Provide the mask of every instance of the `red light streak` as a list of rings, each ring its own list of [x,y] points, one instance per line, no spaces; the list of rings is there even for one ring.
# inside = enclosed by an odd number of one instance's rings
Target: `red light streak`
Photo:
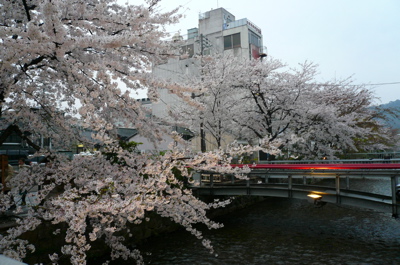
[[[232,167],[237,167],[242,168],[247,166],[251,169],[282,169],[303,170],[337,170],[350,169],[348,170],[355,169],[400,169],[400,164],[396,163],[397,164],[233,164]]]

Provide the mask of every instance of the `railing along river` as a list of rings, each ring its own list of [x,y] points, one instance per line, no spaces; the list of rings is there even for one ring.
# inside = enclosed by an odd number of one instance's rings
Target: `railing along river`
[[[260,196],[283,197],[301,199],[306,199],[313,202],[317,206],[322,206],[327,203],[331,203],[361,207],[392,213],[392,217],[398,217],[400,212],[399,183],[398,179],[400,175],[400,163],[389,162],[391,163],[365,163],[365,160],[349,163],[338,160],[334,164],[321,161],[323,163],[290,163],[283,161],[273,163],[245,165],[241,164],[231,166],[238,167],[248,167],[252,170],[248,175],[246,180],[236,178],[232,175],[223,175],[211,172],[199,172],[195,178],[196,184],[192,187],[198,196],[228,196],[245,195]],[[362,179],[366,181],[373,179],[380,179],[384,181],[390,181],[390,189],[381,194],[373,193],[361,190],[351,190],[351,179]],[[321,179],[334,179],[334,185],[320,185]]]

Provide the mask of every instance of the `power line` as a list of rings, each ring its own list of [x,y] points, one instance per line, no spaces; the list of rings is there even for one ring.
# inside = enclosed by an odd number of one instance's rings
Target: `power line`
[[[369,84],[365,84],[363,85],[372,86],[376,86],[389,85],[400,84],[400,82],[392,82],[388,83],[383,83]]]
[[[348,87],[367,86],[376,86],[395,85],[400,84],[400,81],[396,81],[398,82],[391,82],[379,83],[365,84],[367,83],[359,84],[346,84],[348,85],[342,84],[333,84],[315,83],[311,83],[308,85],[315,85],[337,87],[341,86]],[[167,64],[159,64],[161,65],[157,65],[156,68],[169,72],[182,75],[186,75],[185,74],[182,70],[182,72],[176,71],[162,67],[163,66]],[[169,64],[167,65],[173,65],[182,64],[182,60],[177,60],[179,61],[167,63]]]
[[[400,82],[390,82],[386,83],[382,83],[366,84],[333,84],[315,83],[311,83],[308,85],[316,85],[328,87],[341,87],[339,86],[346,87],[352,87],[369,86],[376,86],[393,85],[400,84]]]

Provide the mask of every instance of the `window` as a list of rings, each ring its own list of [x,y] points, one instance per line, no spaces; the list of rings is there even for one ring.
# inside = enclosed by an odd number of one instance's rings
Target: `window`
[[[193,57],[194,53],[194,45],[192,44],[188,45],[186,45],[181,47],[181,52],[182,54],[186,54],[190,57]]]
[[[225,51],[227,49],[231,49],[232,47],[232,39],[230,34],[229,36],[225,36],[224,39],[224,47]]]
[[[241,44],[240,33],[236,33],[238,34],[233,34],[232,36],[233,48],[236,48],[241,46]]]
[[[252,44],[258,47],[261,47],[261,38],[256,34],[250,30],[249,31],[249,38],[250,44]]]
[[[241,42],[240,33],[235,33],[237,34],[227,35],[229,36],[224,36],[224,48],[225,50],[235,48],[241,47]]]

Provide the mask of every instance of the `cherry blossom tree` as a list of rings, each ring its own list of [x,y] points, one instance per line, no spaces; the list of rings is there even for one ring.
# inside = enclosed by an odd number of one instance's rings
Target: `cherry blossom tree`
[[[176,107],[174,116],[182,125],[187,127],[198,135],[201,135],[201,128],[205,131],[208,149],[219,148],[229,145],[234,140],[240,138],[235,131],[238,131],[237,125],[233,121],[240,107],[239,101],[242,100],[241,90],[236,88],[237,80],[241,78],[236,75],[244,73],[239,69],[243,59],[229,55],[216,55],[210,56],[199,57],[199,69],[196,75],[191,74],[180,76],[180,84],[184,86],[192,87],[193,91],[191,91],[192,104],[183,103]]]
[[[374,97],[371,91],[360,85],[354,85],[351,78],[322,83],[317,81],[318,66],[309,62],[301,63],[298,68],[290,68],[280,61],[275,59],[262,60],[242,60],[221,56],[212,58],[203,64],[200,75],[194,80],[188,77],[184,80],[191,82],[193,87],[202,85],[197,95],[196,99],[203,107],[200,114],[191,108],[187,111],[180,111],[186,114],[186,119],[194,124],[200,124],[199,116],[203,120],[209,134],[213,135],[217,143],[221,142],[224,134],[230,134],[236,139],[245,139],[252,144],[280,142],[282,149],[286,149],[298,156],[312,158],[333,157],[344,151],[353,150],[375,150],[385,148],[389,137],[389,130],[379,121],[376,109],[371,108]]]
[[[298,150],[304,150],[303,154],[308,152],[317,157],[321,157],[326,156],[331,158],[344,152],[353,152],[379,150],[388,149],[390,145],[389,140],[392,136],[391,132],[380,117],[378,110],[372,105],[375,98],[372,92],[361,85],[355,85],[350,78],[342,80],[338,80],[321,84],[315,99],[320,107],[318,113],[310,119],[314,121],[309,127],[305,126],[295,133],[307,136],[306,140],[297,146]]]
[[[356,140],[364,139],[364,147],[377,148],[383,148],[382,141],[376,141],[377,137],[388,138],[387,128],[376,119],[373,119],[375,115],[371,105],[374,99],[372,92],[360,85],[354,85],[350,79],[322,83],[316,80],[317,66],[308,62],[300,64],[298,68],[289,69],[278,60],[271,59],[265,62],[250,62],[247,77],[238,85],[247,92],[242,109],[243,116],[237,118],[236,122],[248,129],[249,137],[265,138],[269,143],[279,139],[283,143],[282,148],[290,150],[297,155],[313,158],[321,158],[325,156],[333,157],[344,150],[356,150]]]
[[[39,150],[51,160],[46,167],[32,167],[30,171],[22,170],[13,178],[11,193],[0,195],[0,211],[10,210],[16,203],[13,199],[20,190],[29,190],[34,186],[40,186],[36,198],[39,205],[29,208],[26,216],[18,221],[18,225],[8,230],[6,234],[0,236],[0,253],[22,261],[27,254],[35,250],[35,246],[22,238],[27,231],[38,229],[41,224],[54,225],[65,224],[66,230],[60,231],[54,228],[54,233],[65,235],[65,243],[57,253],[48,253],[53,264],[68,257],[71,264],[86,264],[87,253],[95,242],[102,240],[110,247],[110,258],[136,259],[139,264],[143,261],[139,252],[126,246],[121,232],[126,231],[128,223],[139,223],[146,220],[146,212],[153,211],[180,224],[198,238],[202,239],[204,245],[212,251],[212,246],[193,225],[201,222],[209,229],[222,227],[206,217],[206,211],[211,208],[224,206],[230,201],[224,201],[208,204],[197,199],[181,180],[174,175],[177,171],[190,182],[193,170],[208,170],[241,175],[242,170],[231,168],[229,156],[221,150],[202,154],[189,154],[184,150],[175,149],[159,156],[152,156],[129,151],[120,147],[116,138],[116,124],[130,125],[154,142],[161,138],[162,129],[154,119],[149,119],[146,110],[134,97],[136,90],[146,88],[151,99],[156,101],[159,83],[150,76],[151,66],[173,53],[171,43],[161,41],[166,37],[164,26],[176,22],[180,16],[177,9],[167,12],[160,12],[157,0],[148,0],[140,5],[121,5],[113,0],[87,0],[83,1],[55,0],[21,0],[0,2],[0,96],[1,122],[17,127],[21,132],[29,131],[52,139],[54,149],[68,148],[76,142],[102,146],[102,152],[93,156],[81,157],[70,160],[49,150]],[[185,100],[184,88],[173,84],[162,84]],[[90,138],[84,137],[83,130],[94,132]],[[172,135],[177,142],[181,139],[176,135]],[[14,212],[21,212],[19,205]],[[239,147],[236,151],[240,152],[244,150]]]

